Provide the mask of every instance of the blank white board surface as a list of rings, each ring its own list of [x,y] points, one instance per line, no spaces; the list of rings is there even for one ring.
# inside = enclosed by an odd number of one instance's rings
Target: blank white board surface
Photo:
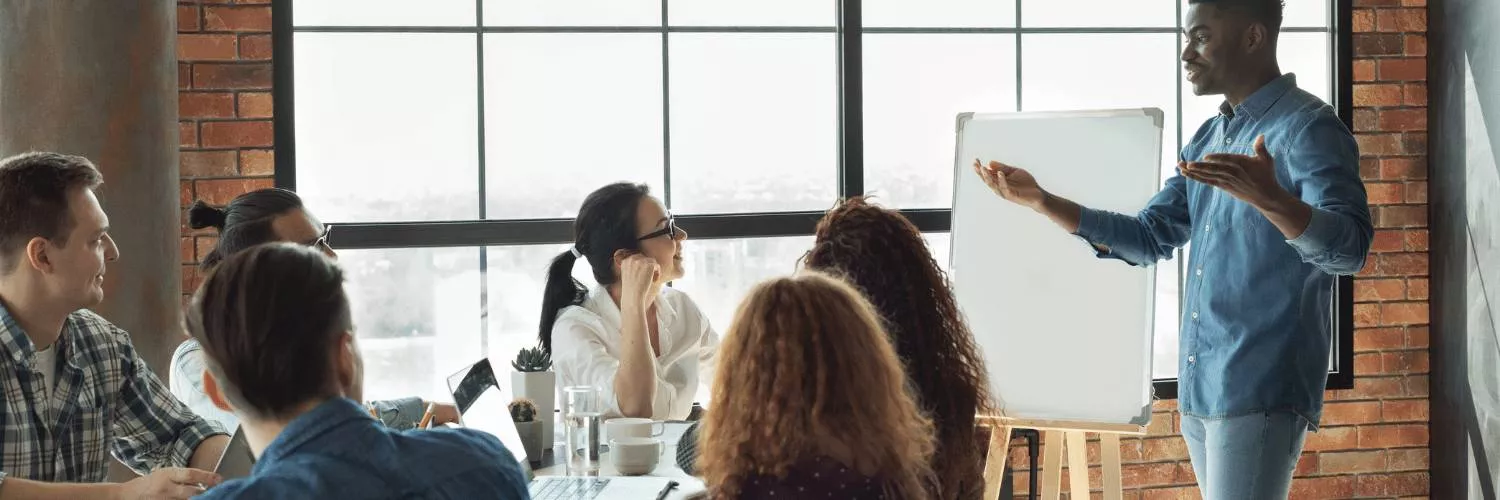
[[[1008,417],[1140,425],[1149,423],[1152,398],[1152,348],[1155,274],[1152,268],[1135,267],[1118,260],[1096,258],[1094,248],[1036,212],[1001,199],[971,170],[974,160],[995,160],[1030,171],[1045,190],[1089,207],[1134,215],[1159,191],[1163,114],[1159,108],[1123,110],[986,114],[965,113],[958,118],[950,267],[956,298],[986,360],[992,392]]]

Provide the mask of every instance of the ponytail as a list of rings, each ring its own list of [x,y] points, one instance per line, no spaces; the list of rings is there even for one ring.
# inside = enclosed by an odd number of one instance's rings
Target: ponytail
[[[555,257],[549,267],[545,284],[538,338],[540,344],[544,351],[550,354],[552,350],[552,329],[561,310],[567,307],[582,304],[588,295],[588,289],[571,275],[577,258],[571,249]]]

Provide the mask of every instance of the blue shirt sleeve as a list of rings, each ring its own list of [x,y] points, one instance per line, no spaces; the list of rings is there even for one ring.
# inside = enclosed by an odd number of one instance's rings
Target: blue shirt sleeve
[[[1359,176],[1357,144],[1345,125],[1330,113],[1317,113],[1294,135],[1280,160],[1288,172],[1294,193],[1312,208],[1311,220],[1302,234],[1288,242],[1305,261],[1332,275],[1353,275],[1362,269],[1373,239],[1373,229],[1364,185]]]
[[[1100,257],[1118,259],[1135,266],[1149,266],[1160,260],[1171,258],[1175,250],[1186,244],[1191,234],[1191,223],[1185,178],[1178,174],[1168,179],[1165,187],[1152,198],[1146,207],[1134,216],[1083,207],[1078,230],[1075,234],[1094,246]]]

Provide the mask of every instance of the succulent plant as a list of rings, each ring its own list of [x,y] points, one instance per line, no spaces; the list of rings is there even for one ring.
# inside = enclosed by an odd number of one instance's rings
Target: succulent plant
[[[526,348],[519,351],[512,365],[515,370],[521,372],[542,372],[550,370],[552,365],[550,353],[539,347]]]
[[[536,405],[532,400],[525,398],[517,398],[508,404],[508,408],[514,422],[534,422],[537,411]]]

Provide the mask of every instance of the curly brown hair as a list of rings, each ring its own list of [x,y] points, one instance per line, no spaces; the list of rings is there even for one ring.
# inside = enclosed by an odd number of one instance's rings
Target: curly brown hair
[[[961,316],[948,279],[936,262],[917,227],[898,212],[874,205],[862,197],[845,200],[827,213],[817,226],[815,245],[804,258],[805,267],[843,276],[863,292],[877,310],[916,391],[921,407],[933,418],[938,435],[932,468],[939,473],[940,498],[972,498],[982,493],[983,452],[975,422],[976,413],[994,414],[984,362],[973,336]]]
[[[932,423],[920,412],[893,350],[871,305],[848,283],[811,270],[796,276],[773,279],[755,287],[740,305],[720,347],[720,367],[713,382],[714,405],[735,411],[709,411],[701,430],[699,465],[714,498],[738,498],[743,481],[752,476],[785,477],[791,467],[824,456],[866,475],[886,480],[887,495],[897,499],[928,499],[932,477],[930,459],[933,448]]]

